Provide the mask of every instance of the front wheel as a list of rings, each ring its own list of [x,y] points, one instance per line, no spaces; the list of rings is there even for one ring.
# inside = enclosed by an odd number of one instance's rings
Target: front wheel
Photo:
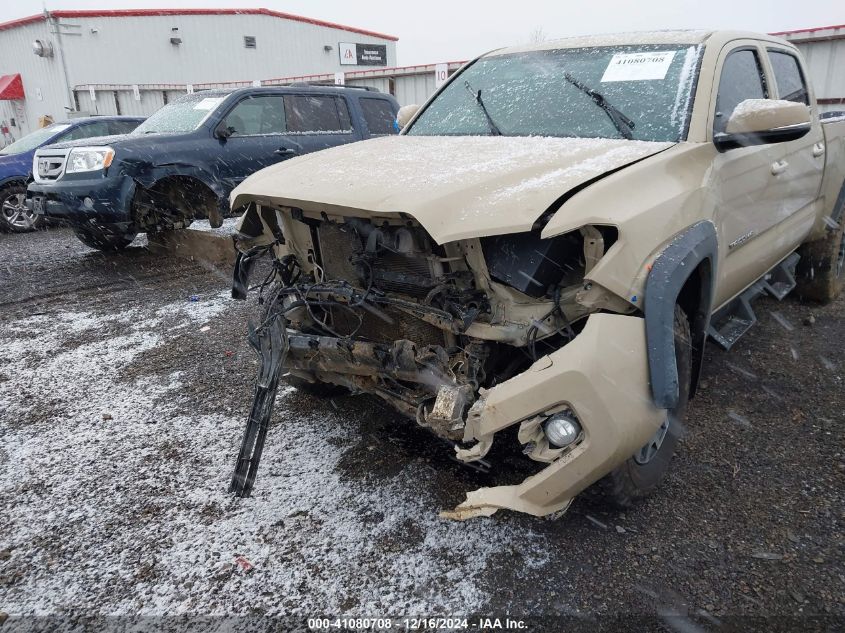
[[[26,192],[26,186],[22,184],[13,184],[0,190],[0,227],[12,232],[22,233],[37,230],[43,224],[43,217],[35,214],[25,206]]]
[[[79,240],[85,245],[98,250],[106,252],[112,252],[124,249],[132,242],[137,235],[137,231],[122,229],[115,226],[104,225],[94,226],[88,226],[82,227],[74,227],[74,233]]]
[[[676,304],[674,318],[674,342],[679,384],[679,398],[676,406],[668,411],[666,419],[651,439],[635,454],[601,480],[598,485],[600,491],[605,500],[615,507],[624,508],[630,507],[633,502],[650,494],[659,484],[667,472],[680,437],[681,426],[685,418],[690,389],[692,366],[692,351],[689,321],[682,308]]]

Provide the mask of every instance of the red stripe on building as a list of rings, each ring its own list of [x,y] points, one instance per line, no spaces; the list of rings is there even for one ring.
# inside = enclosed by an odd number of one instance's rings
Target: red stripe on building
[[[770,35],[776,35],[774,36],[785,35],[789,35],[803,33],[810,33],[818,31],[826,30],[830,30],[841,29],[845,28],[845,24],[840,25],[817,27],[783,31],[770,33]]]
[[[398,37],[350,26],[262,8],[256,9],[138,9],[116,10],[58,10],[50,12],[53,17],[60,18],[74,19],[91,17],[96,18],[104,18],[167,16],[226,15],[261,15],[294,21],[366,35],[387,40],[398,41]],[[42,14],[27,17],[0,24],[0,30],[6,30],[45,20],[46,16]]]

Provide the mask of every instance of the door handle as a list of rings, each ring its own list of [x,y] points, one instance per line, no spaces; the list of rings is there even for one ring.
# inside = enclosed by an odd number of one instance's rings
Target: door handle
[[[286,156],[290,156],[298,154],[297,150],[290,148],[283,148],[285,147],[274,150],[274,154],[279,155]]]
[[[781,160],[776,162],[771,165],[771,173],[774,175],[779,175],[783,173],[787,170],[789,164],[786,160]]]
[[[825,147],[824,143],[819,142],[814,145],[812,152],[814,157],[818,157],[822,156],[825,152]]]

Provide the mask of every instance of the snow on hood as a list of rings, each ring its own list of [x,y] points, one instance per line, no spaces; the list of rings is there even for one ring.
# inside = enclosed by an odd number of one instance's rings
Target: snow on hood
[[[669,148],[673,143],[602,139],[527,137],[433,137],[393,136],[332,148],[282,163],[254,173],[232,192],[232,209],[254,201],[344,215],[389,216],[404,212],[417,220],[439,244],[465,238],[527,231],[549,206],[571,189],[602,174]]]

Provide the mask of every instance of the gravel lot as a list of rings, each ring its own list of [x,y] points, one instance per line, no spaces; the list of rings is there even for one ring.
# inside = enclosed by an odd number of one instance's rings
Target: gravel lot
[[[229,273],[150,255],[141,239],[122,254],[102,254],[83,247],[65,228],[28,235],[0,235],[0,611],[12,616],[55,615],[359,615],[465,615],[534,617],[534,630],[562,630],[562,623],[613,630],[643,630],[643,618],[664,629],[680,631],[819,628],[832,630],[845,624],[845,446],[844,442],[845,300],[823,307],[764,299],[757,304],[761,323],[729,353],[709,347],[703,388],[691,407],[686,435],[669,476],[657,495],[627,513],[609,512],[587,493],[563,517],[547,521],[505,512],[462,524],[439,520],[437,513],[462,501],[464,491],[496,481],[452,462],[444,445],[369,397],[319,401],[287,387],[280,392],[253,498],[237,499],[225,494],[249,406],[256,361],[245,340],[246,323],[255,306],[227,300]]]

